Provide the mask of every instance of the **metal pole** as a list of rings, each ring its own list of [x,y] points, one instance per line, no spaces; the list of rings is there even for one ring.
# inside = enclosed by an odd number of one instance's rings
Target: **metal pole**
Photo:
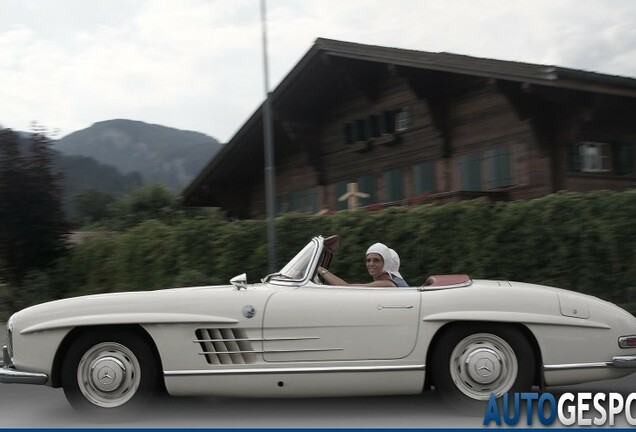
[[[265,173],[268,241],[268,257],[269,271],[272,272],[276,271],[275,234],[275,174],[272,121],[270,99],[268,61],[267,48],[266,13],[266,0],[261,0],[262,39],[263,45],[263,54],[264,82],[266,98],[263,107],[264,148],[265,158]]]

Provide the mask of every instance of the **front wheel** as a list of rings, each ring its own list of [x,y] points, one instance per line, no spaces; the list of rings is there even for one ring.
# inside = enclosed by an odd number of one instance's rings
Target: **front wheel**
[[[114,414],[113,420],[142,408],[159,388],[159,371],[152,350],[146,341],[134,333],[125,333],[118,331],[100,330],[83,335],[71,346],[65,357],[62,372],[62,385],[69,403],[80,412],[105,419]]]
[[[433,383],[443,399],[451,404],[466,407],[482,407],[492,394],[500,398],[505,392],[528,391],[533,384],[535,373],[535,363],[533,350],[525,336],[515,328],[501,325],[476,324],[454,326],[444,333],[434,349],[432,360]]]

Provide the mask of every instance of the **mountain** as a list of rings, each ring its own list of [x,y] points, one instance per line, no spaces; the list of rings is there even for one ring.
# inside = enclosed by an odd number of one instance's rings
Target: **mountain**
[[[76,215],[75,199],[78,194],[89,189],[95,189],[116,196],[120,196],[142,184],[141,175],[137,172],[123,175],[115,167],[100,163],[89,157],[83,156],[64,156],[57,150],[54,160],[54,171],[63,173],[63,178],[60,185],[63,191],[63,206],[67,215],[72,218]]]
[[[114,166],[124,175],[140,173],[144,184],[159,183],[164,185],[174,192],[182,190],[211,159],[221,147],[216,139],[198,132],[180,130],[159,125],[124,119],[116,119],[96,123],[88,128],[70,134],[55,143],[54,148],[64,155],[70,155],[90,157],[102,164]]]

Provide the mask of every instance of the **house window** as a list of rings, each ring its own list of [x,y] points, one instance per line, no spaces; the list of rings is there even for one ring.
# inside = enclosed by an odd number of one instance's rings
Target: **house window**
[[[481,190],[481,159],[479,153],[473,153],[459,157],[460,187],[462,191],[477,191]]]
[[[385,196],[385,201],[390,202],[399,201],[404,199],[404,182],[403,173],[401,169],[397,169],[386,172],[384,176]]]
[[[279,203],[278,210],[279,213],[292,212],[305,212],[314,213],[318,212],[318,189],[314,187],[303,190],[298,190],[290,192],[287,196],[278,196]]]
[[[432,161],[428,161],[416,165],[413,167],[414,195],[419,195],[423,193],[431,193],[435,192],[435,166]]]
[[[611,146],[607,143],[584,142],[580,144],[579,149],[581,167],[581,171],[586,172],[606,172],[611,170]]]
[[[635,155],[633,143],[628,143],[624,142],[618,143],[588,142],[573,142],[570,147],[569,160],[569,164],[570,170],[576,172],[599,173],[605,173],[612,172],[618,175],[633,175],[635,172]]]
[[[395,131],[400,132],[410,129],[412,125],[412,113],[410,107],[406,106],[400,109],[396,114],[395,119]]]
[[[487,174],[486,185],[486,189],[492,189],[504,187],[511,185],[510,168],[510,156],[508,147],[500,147],[486,151],[486,170]]]

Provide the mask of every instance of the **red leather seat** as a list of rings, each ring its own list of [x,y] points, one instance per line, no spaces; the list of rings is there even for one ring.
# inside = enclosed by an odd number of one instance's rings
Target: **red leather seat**
[[[471,280],[469,276],[464,274],[451,274],[447,275],[433,275],[427,278],[422,287],[430,287],[443,286],[454,285],[467,284]]]

